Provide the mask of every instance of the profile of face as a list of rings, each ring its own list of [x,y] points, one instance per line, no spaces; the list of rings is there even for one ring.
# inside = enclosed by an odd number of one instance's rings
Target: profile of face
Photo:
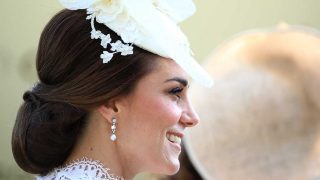
[[[151,172],[165,174],[175,174],[179,169],[180,165],[178,157],[181,151],[181,140],[184,135],[184,130],[188,127],[194,126],[198,123],[199,119],[190,102],[188,96],[188,85],[187,76],[183,70],[173,61],[165,58],[160,57],[156,61],[156,66],[153,71],[145,76],[139,81],[131,94],[119,100],[117,105],[118,109],[117,117],[119,122],[117,128],[117,139],[118,147],[123,159],[135,167],[130,167],[131,171],[142,172]]]

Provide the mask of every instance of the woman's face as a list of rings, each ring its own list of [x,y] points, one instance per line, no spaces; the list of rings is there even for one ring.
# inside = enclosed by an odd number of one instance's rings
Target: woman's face
[[[127,167],[133,172],[149,172],[165,174],[173,174],[177,172],[180,166],[178,158],[181,150],[181,140],[184,135],[184,131],[186,127],[191,127],[197,124],[199,120],[198,116],[194,111],[191,105],[187,94],[188,90],[188,83],[186,74],[174,61],[163,58],[156,59],[157,66],[152,72],[141,79],[131,94],[118,102],[118,110],[117,138],[116,143],[118,144],[120,155],[125,165],[133,165],[133,167]]]

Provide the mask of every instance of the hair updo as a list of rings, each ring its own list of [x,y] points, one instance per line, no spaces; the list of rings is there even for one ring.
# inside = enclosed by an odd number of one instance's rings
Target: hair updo
[[[141,49],[135,46],[133,50],[134,54],[126,56],[122,56],[118,53],[114,55],[111,61],[104,65],[99,55],[104,51],[99,41],[90,39],[90,34],[91,30],[90,21],[86,20],[87,15],[85,10],[79,10],[75,11],[67,10],[63,10],[52,18],[43,31],[40,40],[36,60],[36,67],[39,79],[39,82],[32,90],[25,92],[23,96],[24,102],[18,111],[12,135],[12,149],[15,160],[22,169],[30,173],[37,174],[46,174],[54,168],[62,165],[70,154],[82,130],[85,126],[90,109],[105,103],[112,98],[129,94],[132,91],[139,80],[153,69],[156,61],[157,56],[147,51]],[[120,37],[104,25],[96,23],[95,27],[106,34],[110,34],[113,41],[121,39]]]

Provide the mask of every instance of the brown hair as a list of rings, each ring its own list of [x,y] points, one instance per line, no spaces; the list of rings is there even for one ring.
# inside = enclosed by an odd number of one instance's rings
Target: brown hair
[[[90,109],[107,102],[112,98],[129,94],[133,89],[138,80],[151,71],[154,67],[157,56],[151,53],[134,46],[134,54],[126,56],[115,54],[111,61],[104,65],[99,55],[104,51],[98,40],[92,40],[90,37],[91,28],[90,23],[86,18],[86,10],[81,10],[73,11],[67,10],[63,10],[52,18],[43,31],[40,39],[37,56],[36,66],[39,78],[39,83],[35,86],[33,90],[25,92],[23,96],[24,102],[18,111],[15,124],[12,135],[12,149],[14,157],[18,165],[24,170],[30,173],[37,174],[45,174],[54,168],[62,165],[70,153],[81,131],[85,126]],[[106,26],[96,23],[96,28],[100,30],[105,34],[110,34],[113,41],[122,39]]]

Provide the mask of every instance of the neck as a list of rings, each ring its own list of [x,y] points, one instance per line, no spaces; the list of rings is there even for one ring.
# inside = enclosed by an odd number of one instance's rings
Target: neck
[[[73,151],[65,163],[67,164],[74,161],[85,157],[89,159],[96,160],[100,161],[104,167],[110,169],[110,171],[113,175],[122,177],[128,180],[132,179],[136,174],[131,171],[124,157],[125,156],[121,156],[121,151],[117,147],[117,141],[111,141],[110,138],[111,131],[109,131],[111,127],[107,127],[108,123],[99,123],[103,121],[93,118],[92,118],[87,120],[91,121],[90,122],[79,139],[77,143],[73,149]]]

